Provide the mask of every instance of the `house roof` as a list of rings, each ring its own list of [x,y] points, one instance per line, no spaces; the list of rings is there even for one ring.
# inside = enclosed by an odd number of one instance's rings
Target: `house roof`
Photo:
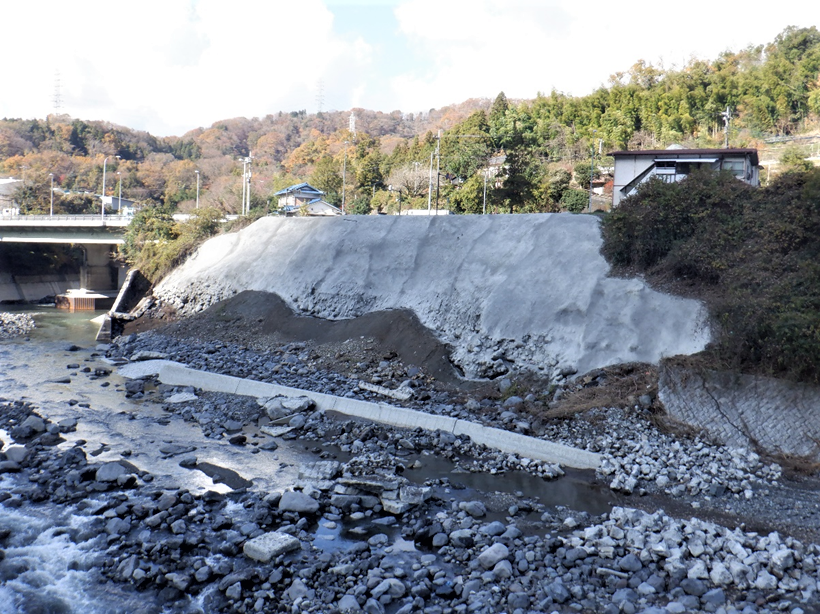
[[[705,156],[716,157],[735,155],[747,155],[751,157],[751,161],[753,165],[758,165],[758,154],[757,149],[751,148],[730,148],[726,149],[710,148],[705,149],[671,149],[649,150],[628,150],[611,152],[608,154],[616,158],[620,156],[634,156],[661,157],[669,159],[691,158],[695,156]]]
[[[279,191],[274,194],[276,196],[280,196],[289,194],[293,192],[301,192],[305,193],[321,195],[325,193],[321,191],[307,183],[299,183],[301,184],[296,184]]]

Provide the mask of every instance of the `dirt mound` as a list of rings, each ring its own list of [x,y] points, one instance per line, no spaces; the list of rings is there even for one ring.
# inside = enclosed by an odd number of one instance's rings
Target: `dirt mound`
[[[404,364],[417,366],[444,384],[458,383],[461,375],[449,360],[449,347],[438,340],[432,332],[422,325],[414,313],[408,310],[389,310],[372,312],[352,319],[332,320],[297,315],[277,294],[264,292],[244,291],[211,307],[200,314],[179,320],[167,326],[162,332],[178,336],[227,341],[244,344],[250,347],[261,347],[292,342],[306,342],[318,349],[328,362],[337,361],[333,369],[342,373],[349,362],[370,359],[374,356],[398,356]],[[126,333],[149,328],[147,321],[140,326],[127,328]],[[153,322],[165,324],[159,317]]]

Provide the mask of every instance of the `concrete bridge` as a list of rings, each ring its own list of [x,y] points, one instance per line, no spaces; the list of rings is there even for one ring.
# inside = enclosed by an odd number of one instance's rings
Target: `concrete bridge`
[[[124,243],[124,234],[132,218],[128,216],[116,215],[18,215],[0,215],[0,242],[66,244],[72,244],[81,247],[84,253],[79,280],[53,279],[19,280],[10,272],[0,272],[0,300],[36,300],[46,295],[61,293],[72,287],[80,287],[104,293],[115,291],[121,285],[126,270],[114,260],[114,246]]]

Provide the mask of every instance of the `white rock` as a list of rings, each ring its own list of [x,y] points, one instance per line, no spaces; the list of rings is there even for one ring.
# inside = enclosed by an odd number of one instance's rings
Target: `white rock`
[[[244,554],[250,558],[259,562],[266,563],[276,556],[296,549],[300,547],[300,543],[298,539],[286,533],[276,531],[264,534],[245,542],[243,549]]]

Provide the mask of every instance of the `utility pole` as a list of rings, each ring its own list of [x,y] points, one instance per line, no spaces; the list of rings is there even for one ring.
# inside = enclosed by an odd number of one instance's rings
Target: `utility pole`
[[[724,149],[729,149],[729,126],[732,118],[733,118],[731,110],[727,104],[726,110],[720,114],[722,115],[724,122]]]
[[[431,210],[432,200],[433,180],[432,182],[433,172],[433,160],[434,152],[431,151],[430,158],[429,172],[428,195],[428,215]]]
[[[483,201],[483,207],[482,214],[485,215],[486,213],[486,207],[487,185],[487,180],[489,172],[489,168],[485,166],[484,173],[484,178]]]
[[[594,136],[597,132],[597,130],[593,130],[593,140],[591,146],[591,161],[590,172],[589,195],[589,200],[588,211],[591,212],[592,210],[592,188],[594,172],[594,161],[595,149]]]
[[[436,216],[438,212],[439,195],[440,181],[440,150],[442,131],[441,129],[438,130],[437,141],[436,154],[437,158],[436,177]]]
[[[242,195],[241,215],[244,215],[245,211],[246,189],[247,165],[247,159],[243,159],[243,167],[242,190],[243,190]]]
[[[196,193],[196,209],[200,208],[199,207],[199,203],[200,181],[200,172],[199,170],[195,170],[196,178],[197,182]]]
[[[51,181],[50,207],[50,216],[53,216],[53,203],[54,197],[53,199],[54,189],[54,177],[53,173],[49,173],[49,174]]]

